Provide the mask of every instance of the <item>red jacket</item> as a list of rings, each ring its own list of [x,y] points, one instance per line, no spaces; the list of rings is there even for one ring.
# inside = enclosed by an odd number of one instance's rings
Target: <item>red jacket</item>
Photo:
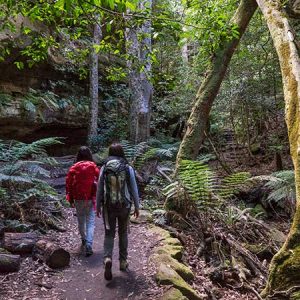
[[[90,161],[81,161],[74,164],[69,170],[66,179],[66,197],[69,202],[76,200],[88,200],[92,199],[95,204],[96,195],[97,183],[100,171],[95,163]]]

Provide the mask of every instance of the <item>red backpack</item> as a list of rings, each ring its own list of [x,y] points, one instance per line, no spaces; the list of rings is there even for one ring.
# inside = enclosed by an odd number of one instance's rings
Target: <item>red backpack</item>
[[[74,164],[70,169],[67,175],[66,182],[66,187],[67,199],[68,201],[81,200],[91,200],[89,199],[95,200],[96,196],[96,188],[95,186],[97,183],[99,175],[99,170],[97,166],[94,162],[88,161],[81,161]]]

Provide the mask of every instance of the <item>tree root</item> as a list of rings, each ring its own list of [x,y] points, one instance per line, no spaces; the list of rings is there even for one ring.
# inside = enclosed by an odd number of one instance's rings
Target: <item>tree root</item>
[[[295,291],[300,290],[300,286],[298,284],[297,286],[293,286],[288,289],[284,291],[276,291],[272,294],[267,296],[266,299],[276,299],[281,300],[286,299],[290,299],[290,297]]]

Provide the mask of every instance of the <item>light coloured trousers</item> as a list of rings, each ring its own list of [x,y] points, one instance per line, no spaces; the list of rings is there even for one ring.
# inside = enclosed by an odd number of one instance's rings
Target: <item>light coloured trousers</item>
[[[95,213],[92,200],[76,200],[75,203],[76,213],[77,211],[78,226],[79,232],[83,241],[85,241],[87,246],[92,246],[94,233],[95,223]]]

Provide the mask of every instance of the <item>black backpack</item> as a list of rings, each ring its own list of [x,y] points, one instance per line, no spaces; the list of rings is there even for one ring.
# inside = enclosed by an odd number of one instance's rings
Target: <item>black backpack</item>
[[[126,192],[129,193],[129,184],[128,186],[129,178],[129,172],[128,165],[126,161],[122,159],[112,158],[107,161],[104,166],[104,181],[105,203],[108,208],[114,209],[118,209],[126,207]]]

